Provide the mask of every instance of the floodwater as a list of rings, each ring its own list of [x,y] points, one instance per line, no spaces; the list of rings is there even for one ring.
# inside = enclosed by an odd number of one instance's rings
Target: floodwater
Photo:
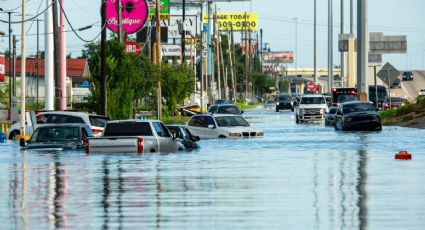
[[[244,113],[250,122],[265,133],[264,138],[229,140],[200,140],[201,150],[171,154],[146,154],[142,156],[117,154],[111,155],[86,155],[82,152],[50,152],[20,151],[17,142],[0,143],[0,229],[232,229],[425,229],[425,155],[424,130],[385,126],[382,132],[336,132],[333,128],[317,124],[295,124],[293,113],[258,109]],[[411,161],[394,160],[394,154],[401,150],[407,150],[414,156]]]

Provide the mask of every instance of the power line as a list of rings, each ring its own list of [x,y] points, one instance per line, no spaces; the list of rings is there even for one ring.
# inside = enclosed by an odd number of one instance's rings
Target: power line
[[[99,33],[91,40],[87,40],[81,37],[75,30],[70,22],[66,13],[64,10],[62,5],[60,1],[58,1],[60,8],[63,13],[68,25],[69,25],[73,32],[80,40],[85,42],[90,43],[94,42],[101,34],[101,33],[105,28],[106,30],[106,22],[105,24]]]
[[[49,6],[44,9],[44,10],[33,17],[26,19],[23,21],[7,21],[0,19],[0,22],[10,24],[8,23],[13,24],[20,24],[24,22],[30,21],[35,19],[39,16],[41,15],[49,9],[52,5],[55,0],[49,5]]]

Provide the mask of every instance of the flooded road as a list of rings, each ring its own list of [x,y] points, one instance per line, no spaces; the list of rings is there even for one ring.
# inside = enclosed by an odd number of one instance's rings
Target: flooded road
[[[382,132],[336,132],[334,128],[316,124],[295,124],[293,113],[287,112],[276,113],[272,110],[252,110],[244,113],[245,117],[265,134],[264,138],[232,140],[228,139],[200,141],[201,150],[173,154],[117,155],[86,155],[82,152],[52,152],[20,151],[17,143],[11,142],[0,144],[0,229],[101,229],[293,229],[423,229],[425,225],[425,153],[424,130],[395,127],[384,127]],[[394,154],[401,150],[406,150],[413,154],[413,161],[394,161]]]

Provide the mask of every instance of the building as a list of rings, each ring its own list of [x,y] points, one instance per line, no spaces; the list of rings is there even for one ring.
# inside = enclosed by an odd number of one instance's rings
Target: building
[[[90,72],[87,59],[83,58],[78,59],[67,59],[66,89],[67,89],[68,104],[79,102],[86,102],[90,93],[89,88],[89,84]],[[26,58],[26,95],[29,101],[36,102],[38,94],[38,102],[44,102],[45,88],[45,66],[44,59],[38,60],[38,69],[37,67],[36,58]],[[16,68],[17,88],[16,94],[19,98],[20,93],[20,89],[19,85],[21,73],[21,61],[19,58],[16,62]],[[6,64],[6,76],[12,76],[13,72],[9,68],[9,62],[7,59]]]

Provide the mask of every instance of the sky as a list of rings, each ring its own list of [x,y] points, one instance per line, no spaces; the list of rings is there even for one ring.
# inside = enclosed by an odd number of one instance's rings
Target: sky
[[[298,67],[313,67],[313,23],[314,17],[313,12],[314,0],[253,0],[246,2],[217,3],[218,10],[222,12],[257,12],[259,19],[259,28],[263,29],[263,42],[268,42],[272,51],[299,51],[296,55]],[[411,70],[425,69],[425,19],[425,0],[368,0],[368,13],[369,19],[368,28],[369,32],[382,32],[386,35],[407,35],[408,50],[406,54],[383,54],[383,64],[389,62],[400,70],[413,69]],[[74,28],[78,28],[93,25],[90,29],[78,32],[80,36],[86,40],[93,40],[100,33],[100,0],[65,0],[65,11]],[[328,0],[317,0],[317,53],[318,67],[326,67],[328,56],[327,48]],[[334,65],[340,65],[340,55],[337,49],[337,42],[340,31],[340,7],[341,0],[333,0],[334,56]],[[77,38],[72,32],[67,32],[67,53],[71,53],[73,57],[79,56],[86,43]],[[25,25],[28,31],[27,46],[27,54],[36,54],[36,22],[30,22]],[[46,7],[46,0],[27,0],[27,14],[36,15]],[[20,11],[21,0],[0,0],[0,8],[7,10],[18,8],[14,11]],[[350,0],[344,0],[344,27],[345,33],[349,33],[350,25],[349,10]],[[0,38],[0,51],[2,52],[8,49],[8,36]],[[13,24],[13,33],[20,34],[21,30],[20,24]],[[0,22],[0,30],[7,33],[8,25]],[[44,38],[40,35],[40,50],[44,50]],[[0,13],[0,20],[8,20],[7,14]],[[40,34],[44,33],[44,22],[40,22]],[[16,13],[12,18],[12,21],[19,21],[20,17]],[[186,11],[189,14],[199,13],[199,9]],[[172,15],[181,12],[177,9],[172,9]],[[354,0],[354,12],[356,12],[357,0]],[[354,33],[356,33],[356,18],[354,18]],[[296,34],[296,27],[294,18],[297,18],[297,37]],[[20,44],[18,43],[18,53],[20,53]],[[39,19],[45,19],[42,14]],[[294,49],[296,42],[298,48]]]

